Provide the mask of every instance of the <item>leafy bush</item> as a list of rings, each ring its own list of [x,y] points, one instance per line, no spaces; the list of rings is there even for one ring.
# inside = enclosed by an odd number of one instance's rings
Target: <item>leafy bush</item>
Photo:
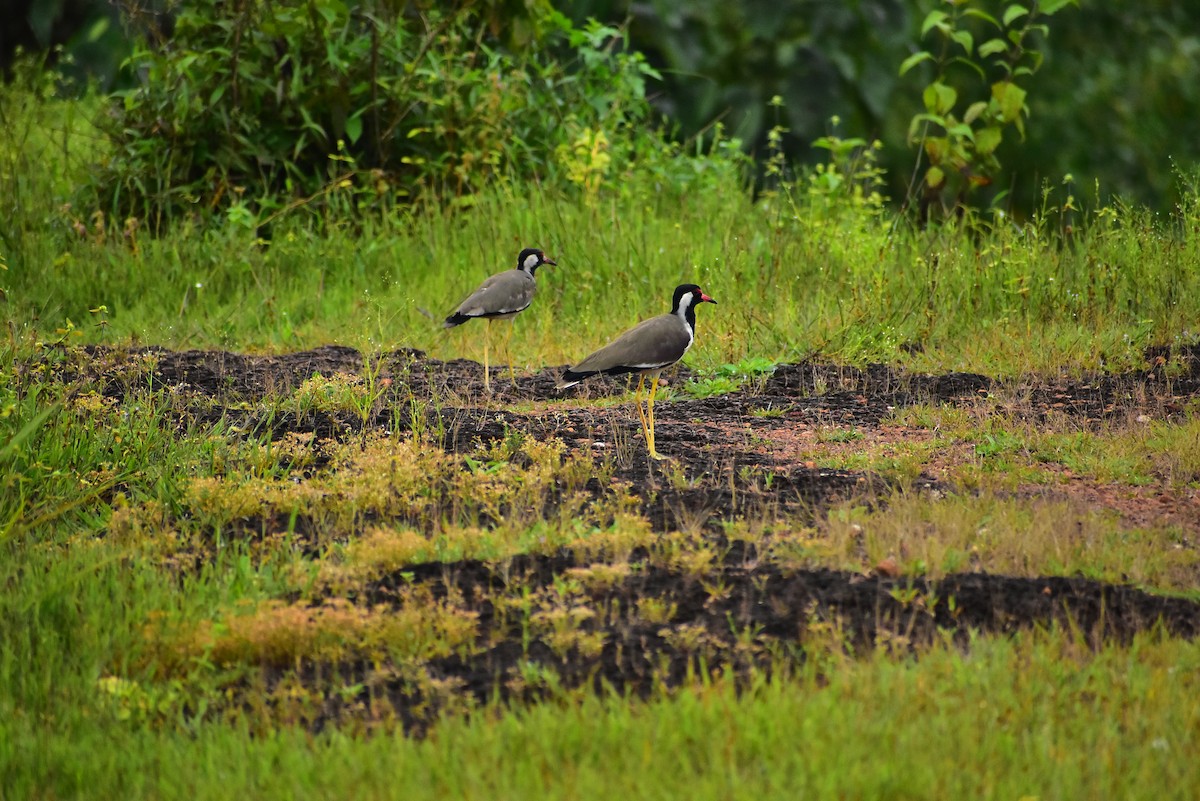
[[[288,199],[321,205],[344,203],[351,212],[368,203],[407,201],[427,192],[463,198],[497,175],[570,180],[580,175],[574,154],[582,141],[614,150],[629,145],[628,131],[646,121],[645,79],[655,75],[639,54],[624,51],[619,30],[592,22],[581,29],[539,1],[522,5],[516,19],[504,18],[512,42],[507,47],[492,34],[500,18],[490,2],[420,10],[383,0],[349,5],[341,0],[310,0],[304,4],[231,3],[200,0],[176,7],[175,34],[169,42],[137,49],[130,61],[140,80],[136,87],[117,93],[120,103],[103,125],[117,147],[98,183],[101,197],[114,214],[142,216],[156,226],[182,210],[228,209],[235,218],[254,221]]]
[[[961,207],[973,189],[992,183],[1002,167],[995,153],[1010,125],[1025,139],[1026,86],[1043,62],[1043,53],[1031,47],[1036,36],[1048,36],[1049,28],[1042,20],[1077,0],[1044,0],[1028,8],[1015,2],[1005,6],[999,19],[968,0],[945,0],[944,7],[929,11],[922,25],[922,36],[935,31],[942,37],[939,55],[923,49],[906,58],[899,70],[902,76],[921,62],[934,62],[937,74],[923,89],[924,112],[911,117],[907,140],[920,146],[929,164],[921,180],[920,216],[924,221],[935,206],[947,214]],[[958,65],[985,84],[987,99],[976,99],[959,112],[961,81],[953,81],[949,68]]]
[[[936,75],[932,62],[901,78],[896,67],[916,51],[928,49],[937,56],[946,40],[935,31],[925,40],[920,29],[932,9],[949,10],[943,0],[855,0],[851,2],[720,0],[572,0],[564,5],[576,19],[629,20],[629,42],[664,74],[664,84],[652,100],[688,136],[707,130],[715,118],[757,153],[768,151],[770,131],[779,123],[788,130],[781,141],[790,162],[814,165],[826,157],[812,143],[829,132],[828,121],[835,116],[844,120],[843,132],[883,142],[877,158],[888,175],[887,195],[899,201],[906,197],[915,159],[905,137],[913,114],[923,109],[922,91]],[[1029,124],[1023,138],[1009,128],[995,153],[1003,168],[990,186],[973,192],[969,202],[985,207],[1000,190],[1009,190],[1002,206],[1022,218],[1041,208],[1043,187],[1069,173],[1103,205],[1117,196],[1165,211],[1186,194],[1177,173],[1200,160],[1200,2],[1088,3],[1056,14],[1050,36],[1033,35],[1026,42],[1046,57],[1035,77],[1017,80],[1028,92]],[[973,0],[967,4],[1001,21],[1012,0]],[[954,77],[965,107],[989,96]],[[977,45],[996,38],[988,23],[967,22]],[[1047,22],[1046,11],[1060,3],[1016,1]],[[784,102],[776,115],[770,100],[778,95]],[[965,52],[948,41],[948,56]]]

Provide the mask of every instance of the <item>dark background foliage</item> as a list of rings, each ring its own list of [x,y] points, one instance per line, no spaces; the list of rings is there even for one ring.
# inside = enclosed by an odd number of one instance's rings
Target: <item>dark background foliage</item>
[[[666,116],[669,131],[681,140],[705,133],[718,120],[752,152],[763,155],[772,126],[787,128],[781,142],[796,163],[812,163],[825,157],[811,142],[828,133],[882,140],[880,162],[886,169],[892,199],[905,198],[917,151],[905,141],[909,121],[921,108],[921,91],[929,77],[921,67],[901,77],[897,71],[905,56],[934,44],[920,36],[921,21],[938,0],[690,0],[574,0],[556,5],[579,25],[589,17],[626,28],[630,47],[643,53],[663,77],[646,88],[653,105]],[[1200,4],[1153,0],[1141,3],[1107,3],[1084,0],[1054,17],[1048,36],[1036,43],[1046,62],[1029,83],[1027,138],[1008,137],[997,153],[1004,169],[991,193],[1006,191],[1002,204],[1025,213],[1039,207],[1042,188],[1073,176],[1076,193],[1090,199],[1096,186],[1104,199],[1114,195],[1164,209],[1174,203],[1179,170],[1189,171],[1200,158]],[[139,0],[116,4],[103,0],[8,0],[0,41],[0,64],[8,71],[15,47],[47,52],[59,44],[69,56],[67,70],[98,79],[103,88],[129,87],[137,75],[121,66],[138,36],[168,47],[177,35],[163,0]],[[475,20],[476,35],[462,35],[454,47],[489,47],[521,57],[563,44],[546,40],[550,3],[543,0],[470,0],[446,7],[448,15],[467,13]],[[438,4],[394,2],[350,5],[353,9],[387,6],[399,19],[438,10]],[[225,5],[248,9],[254,2]]]
[[[628,20],[630,40],[665,77],[654,103],[690,135],[721,116],[732,132],[760,151],[774,119],[768,100],[779,94],[788,153],[805,162],[823,158],[810,142],[829,132],[830,117],[841,117],[841,134],[881,139],[893,198],[902,198],[911,173],[914,152],[904,141],[909,119],[921,105],[922,80],[916,70],[900,79],[897,66],[921,45],[920,26],[927,12],[941,4],[936,0],[740,0],[694,0],[685,4],[668,0],[574,0],[572,14],[608,20]],[[1174,202],[1176,167],[1188,169],[1200,159],[1200,4],[1153,0],[1143,3],[1082,1],[1080,8],[1066,9],[1054,18],[1048,39],[1039,43],[1046,62],[1030,85],[1028,139],[1007,142],[1000,150],[1012,203],[1017,209],[1037,209],[1043,182],[1059,183],[1068,173],[1090,194],[1096,181],[1101,192],[1163,208]]]

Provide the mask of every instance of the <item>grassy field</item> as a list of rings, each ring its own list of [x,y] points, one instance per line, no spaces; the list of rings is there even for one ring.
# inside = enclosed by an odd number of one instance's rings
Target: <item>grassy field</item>
[[[13,118],[14,136],[0,165],[14,213],[6,227],[8,305],[20,333],[45,341],[70,325],[72,342],[143,342],[168,346],[279,350],[339,342],[373,352],[408,345],[442,358],[479,355],[480,343],[468,331],[443,332],[437,323],[488,274],[512,266],[521,247],[541,246],[561,264],[541,272],[538,304],[521,318],[513,344],[518,363],[532,367],[567,362],[635,321],[668,308],[674,285],[693,280],[722,303],[702,324],[706,348],[696,348],[693,363],[709,368],[751,357],[794,361],[812,354],[844,363],[883,359],[923,370],[968,369],[1000,376],[1035,370],[1127,367],[1143,363],[1146,345],[1195,342],[1200,293],[1196,192],[1169,219],[1126,207],[1090,208],[1072,185],[1046,187],[1045,213],[1033,222],[989,214],[991,225],[912,229],[874,194],[868,155],[751,198],[739,164],[717,157],[681,155],[659,171],[614,168],[598,193],[505,184],[449,208],[396,208],[391,214],[353,217],[359,186],[332,186],[330,205],[347,210],[348,218],[308,215],[303,205],[261,227],[234,214],[212,226],[183,219],[166,237],[150,238],[139,220],[110,220],[105,209],[80,207],[75,191],[104,154],[88,124],[87,109],[38,105]]]
[[[1098,653],[1077,647],[1067,635],[976,642],[969,662],[959,652],[936,648],[917,661],[895,661],[882,655],[845,661],[819,679],[812,672],[737,695],[720,682],[647,704],[587,699],[574,703],[548,704],[482,719],[448,721],[422,742],[383,734],[367,738],[336,732],[315,738],[290,728],[257,737],[235,727],[201,727],[198,731],[157,733],[123,724],[69,719],[55,736],[34,722],[6,715],[3,751],[9,797],[164,797],[228,798],[231,793],[271,796],[390,798],[579,798],[628,793],[648,798],[729,798],[782,797],[804,792],[866,798],[957,797],[1018,798],[1146,797],[1188,798],[1197,778],[1194,763],[1183,757],[1197,747],[1197,652],[1195,646],[1149,639]]]
[[[290,797],[776,797],[1187,798],[1198,784],[1200,644],[1167,624],[1111,635],[1105,615],[1085,626],[1072,614],[1027,619],[1017,628],[963,624],[938,582],[957,574],[1080,578],[1079,592],[1125,583],[1183,604],[1200,599],[1195,500],[1200,474],[1194,354],[1200,317],[1200,194],[1164,219],[1135,208],[1093,208],[1054,185],[1039,219],[913,228],[872,195],[861,163],[751,194],[734,162],[680,155],[670,174],[614,169],[598,191],[501,183],[467,203],[363,217],[310,216],[302,206],[259,229],[236,218],[183,220],[159,238],[80,203],[74,191],[103,150],[89,134],[86,105],[34,103],[13,94],[6,113],[17,135],[0,144],[0,193],[9,205],[0,254],[8,331],[0,366],[0,797]],[[662,467],[647,467],[627,403],[542,393],[538,370],[572,361],[633,322],[664,310],[678,282],[696,281],[721,304],[702,309],[687,381],[672,381],[661,412],[670,431],[701,434]],[[481,357],[483,325],[443,332],[437,322],[488,273],[507,268],[523,245],[543,246],[560,264],[540,271],[538,300],[513,324],[522,395],[483,397],[477,383],[396,354],[414,347],[439,360]],[[336,343],[357,349],[341,369],[240,381],[268,362],[249,361],[209,387],[144,345],[274,356]],[[847,588],[879,582],[865,635],[844,605],[774,608],[757,618],[737,605],[824,570]],[[892,395],[849,371],[874,360],[892,366],[905,393],[925,374],[966,370],[1003,383],[962,396]],[[1106,376],[1123,376],[1094,412],[1071,411]],[[816,364],[803,389],[787,388],[780,363]],[[648,653],[639,681],[603,671]]]

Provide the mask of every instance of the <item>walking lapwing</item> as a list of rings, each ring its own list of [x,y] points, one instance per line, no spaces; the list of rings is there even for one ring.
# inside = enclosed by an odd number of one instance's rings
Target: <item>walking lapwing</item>
[[[695,306],[700,303],[718,303],[693,284],[683,284],[674,290],[671,312],[645,320],[622,334],[610,343],[565,371],[557,385],[559,389],[564,389],[596,374],[616,375],[639,373],[639,382],[635,395],[640,420],[651,458],[658,460],[664,458],[656,451],[653,406],[660,373],[683,357],[693,342],[695,327]],[[642,412],[641,395],[647,377],[651,380],[646,412]]]
[[[490,391],[490,382],[488,360],[488,348],[492,320],[512,318],[529,307],[536,292],[535,271],[543,265],[556,265],[555,261],[548,259],[540,249],[528,248],[522,250],[518,256],[516,268],[490,276],[445,319],[444,328],[451,328],[476,318],[488,319],[489,326],[484,338],[484,371],[485,391]],[[508,345],[512,332],[511,325],[505,340],[505,346],[511,379],[515,382],[515,375]]]

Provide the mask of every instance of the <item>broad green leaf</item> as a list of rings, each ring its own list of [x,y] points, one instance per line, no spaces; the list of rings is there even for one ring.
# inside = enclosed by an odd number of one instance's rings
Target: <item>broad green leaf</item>
[[[950,35],[953,40],[961,45],[968,55],[972,54],[974,46],[974,40],[972,36],[968,31],[962,30],[956,30]]]
[[[86,40],[90,43],[94,43],[100,40],[107,31],[110,24],[110,18],[106,16],[100,18],[91,26],[86,35]]]
[[[1025,105],[1026,91],[1014,83],[1007,81],[1000,81],[992,85],[992,95],[1000,108],[1000,119],[1004,122],[1009,122],[1017,120]]]
[[[936,166],[930,166],[927,171],[925,177],[926,184],[932,188],[938,188],[944,183],[944,173],[942,169]]]
[[[1018,4],[1014,4],[1007,7],[1003,13],[1003,22],[1005,27],[1009,27],[1015,20],[1030,13],[1027,8]]]
[[[927,110],[934,114],[944,114],[952,109],[957,99],[957,92],[951,87],[939,81],[935,82],[926,87],[923,93],[923,99]]]
[[[363,124],[361,115],[354,115],[346,120],[345,127],[345,132],[346,136],[352,144],[357,143],[362,133]]]
[[[944,119],[939,116],[927,114],[918,114],[913,117],[910,123],[907,140],[910,144],[914,142],[918,139],[918,128],[924,123],[935,125],[940,127],[944,127],[945,123]]]
[[[998,28],[1001,27],[1000,23],[991,15],[981,10],[970,8],[963,11],[963,16],[965,17],[969,16],[981,19],[989,23]]]
[[[1068,5],[1078,5],[1077,0],[1041,0],[1038,5],[1038,10],[1041,15],[1053,15],[1063,8]]]
[[[972,159],[966,148],[961,144],[962,140],[955,140],[957,144],[953,143],[945,159],[943,159],[943,164],[947,163],[956,170],[961,170],[968,166]]]
[[[926,35],[930,29],[936,26],[940,26],[944,27],[944,21],[948,18],[946,13],[939,10],[932,10],[925,18],[922,24],[921,33],[922,37]]]
[[[949,126],[947,130],[947,135],[974,141],[975,136],[974,132],[969,125],[961,123]]]
[[[1008,48],[1008,44],[1003,39],[997,38],[993,38],[984,43],[979,46],[978,51],[979,56],[985,57],[1006,52]]]
[[[908,130],[906,140],[911,146],[917,139],[917,132],[922,121],[915,116],[911,120]]]
[[[959,56],[951,59],[951,64],[958,64],[975,71],[979,76],[981,80],[986,80],[986,75],[980,65],[975,60]]]
[[[964,115],[964,121],[967,125],[973,123],[986,109],[988,104],[984,101],[979,101],[969,106]]]
[[[995,151],[1002,140],[1002,131],[1000,127],[996,126],[989,126],[976,131],[975,142],[977,152],[981,155],[988,155]]]
[[[901,65],[899,71],[900,76],[904,75],[915,66],[925,61],[932,60],[932,54],[927,51],[920,51],[911,55],[904,60]]]

